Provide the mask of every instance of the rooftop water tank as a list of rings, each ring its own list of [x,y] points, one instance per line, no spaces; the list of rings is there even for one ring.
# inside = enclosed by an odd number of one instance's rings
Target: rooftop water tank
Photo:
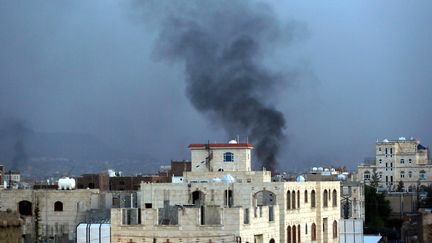
[[[234,183],[236,181],[234,177],[229,174],[227,174],[225,175],[221,178],[221,181],[224,183]]]
[[[67,177],[63,177],[65,178],[60,178],[58,182],[58,189],[61,190],[70,190],[75,189],[76,184],[75,179]]]
[[[318,171],[322,171],[321,172],[323,171],[323,167],[318,167]]]
[[[317,171],[318,170],[317,167],[313,167],[312,170],[313,171]]]
[[[227,143],[232,144],[238,144],[236,140],[231,140]]]
[[[305,177],[301,175],[300,175],[296,177],[296,181],[299,182],[305,182]]]
[[[346,176],[342,174],[340,174],[337,176],[337,180],[341,181],[345,181],[346,180]]]

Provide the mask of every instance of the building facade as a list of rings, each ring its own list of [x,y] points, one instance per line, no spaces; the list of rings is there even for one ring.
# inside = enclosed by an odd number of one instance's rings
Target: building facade
[[[398,184],[402,181],[404,186],[404,191],[413,191],[420,185],[424,185],[429,186],[432,182],[432,164],[429,158],[429,149],[421,144],[419,140],[411,139],[406,139],[402,137],[396,140],[385,140],[376,142],[376,157],[374,162],[369,164],[363,164],[358,167],[358,179],[363,181],[367,184],[371,182],[373,174],[376,172],[379,178],[379,186],[388,190],[393,191],[397,189]]]
[[[98,220],[97,216],[102,219],[109,219],[109,210],[112,200],[109,194],[101,193],[98,189],[74,190],[38,190],[16,189],[10,189],[8,190],[0,190],[0,206],[1,210],[10,210],[18,212],[24,221],[22,227],[22,236],[23,242],[35,242],[39,239],[48,242],[75,242],[76,230],[76,226],[82,222]]]
[[[251,144],[239,144],[234,141],[226,144],[191,144],[191,172],[183,172],[183,177],[173,183],[141,183],[141,202],[138,208],[111,208],[111,237],[113,242],[217,242],[247,242],[251,243],[300,242],[339,242],[340,196],[340,181],[282,182],[271,182],[271,171],[251,171],[251,152],[253,148]]]

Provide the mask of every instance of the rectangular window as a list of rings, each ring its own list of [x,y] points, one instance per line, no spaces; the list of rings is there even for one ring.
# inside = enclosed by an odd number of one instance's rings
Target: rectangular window
[[[393,154],[393,150],[394,149],[390,148],[390,154]]]
[[[400,163],[403,164],[404,164],[404,159],[400,159]]]
[[[269,222],[275,221],[274,220],[274,213],[273,206],[270,206],[268,207],[269,211]]]
[[[244,224],[249,224],[249,208],[245,208],[244,213]]]
[[[122,209],[122,224],[125,225],[133,225],[140,224],[141,222],[141,213],[139,208],[133,208],[131,209]]]

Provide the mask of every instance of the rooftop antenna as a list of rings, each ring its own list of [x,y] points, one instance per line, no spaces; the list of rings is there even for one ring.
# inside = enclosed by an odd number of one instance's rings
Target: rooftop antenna
[[[236,138],[238,145],[240,142],[239,135],[237,135],[237,140]]]
[[[248,144],[249,143],[248,140],[248,135],[246,138],[246,143]]]

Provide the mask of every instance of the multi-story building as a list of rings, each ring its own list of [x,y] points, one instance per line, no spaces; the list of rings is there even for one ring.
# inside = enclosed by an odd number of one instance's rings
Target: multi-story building
[[[380,180],[378,185],[391,191],[396,190],[396,189],[400,181],[402,181],[404,185],[404,190],[412,191],[420,185],[428,185],[432,183],[432,164],[429,158],[429,152],[428,148],[420,144],[420,140],[410,139],[406,139],[402,137],[396,140],[386,140],[376,142],[376,157],[374,163],[364,163],[358,167],[358,179],[363,180],[367,185],[371,181],[373,174],[376,172]]]
[[[111,208],[112,196],[108,193],[103,193],[98,189],[70,190],[39,190],[17,189],[11,189],[7,190],[0,190],[0,211],[10,210],[18,212],[23,220],[22,231],[19,235],[22,235],[21,242],[39,242],[40,239],[46,242],[75,242],[76,230],[76,226],[82,222],[91,222],[109,219],[109,208]]]
[[[183,176],[170,183],[141,183],[141,199],[138,208],[111,208],[111,238],[113,242],[246,242],[252,243],[299,242],[339,242],[338,234],[340,214],[340,181],[271,182],[271,171],[251,171],[251,152],[254,147],[250,144],[239,144],[235,140],[225,144],[189,144],[191,152],[191,172],[183,172]]]

